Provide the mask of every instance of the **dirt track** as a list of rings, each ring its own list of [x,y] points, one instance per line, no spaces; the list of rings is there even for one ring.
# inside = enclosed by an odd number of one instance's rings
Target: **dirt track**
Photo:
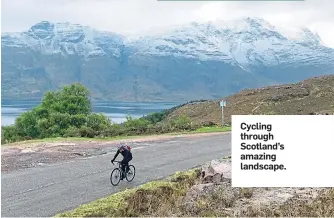
[[[182,137],[186,138],[193,137],[199,137],[203,135],[210,135],[225,134],[223,133],[204,133],[202,134],[193,134],[178,136],[160,135],[162,136],[150,136],[140,137],[136,139],[116,140],[107,141],[99,140],[76,141],[70,140],[60,140],[56,142],[25,142],[2,146],[1,151],[2,152],[1,156],[2,172],[7,172],[20,169],[35,167],[37,166],[71,160],[75,158],[79,158],[104,154],[113,151],[119,142],[128,142],[132,147],[136,147],[136,144],[140,142],[160,141]]]

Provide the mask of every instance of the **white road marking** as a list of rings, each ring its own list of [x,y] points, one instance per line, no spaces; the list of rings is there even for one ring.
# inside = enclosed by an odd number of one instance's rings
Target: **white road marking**
[[[131,150],[141,149],[146,147],[142,146],[140,147],[131,148],[133,149]]]

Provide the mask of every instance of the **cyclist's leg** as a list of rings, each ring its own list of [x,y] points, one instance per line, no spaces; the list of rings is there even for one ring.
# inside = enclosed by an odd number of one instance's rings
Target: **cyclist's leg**
[[[130,157],[124,158],[122,161],[122,169],[124,173],[127,173],[129,169],[129,163],[132,159],[131,155]]]
[[[132,159],[132,155],[131,154],[127,160],[126,167],[126,174],[129,170],[129,163]]]
[[[127,173],[128,166],[128,162],[129,162],[128,158],[124,158],[121,162],[122,173],[122,177],[120,178],[125,178],[125,174]]]
[[[125,176],[124,171],[125,173],[125,161],[126,163],[125,158],[123,158],[123,160],[121,162],[121,167],[122,173],[121,178],[122,180]]]

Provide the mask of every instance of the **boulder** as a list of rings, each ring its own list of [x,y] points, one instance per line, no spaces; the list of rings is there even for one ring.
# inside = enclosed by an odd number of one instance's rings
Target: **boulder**
[[[182,202],[182,208],[187,216],[198,216],[204,210],[210,211],[219,208],[220,211],[232,206],[236,200],[238,196],[239,192],[239,188],[233,188],[230,183],[223,182],[218,184],[211,183],[203,184],[199,184],[192,187],[188,190]]]
[[[210,183],[206,183],[208,184],[200,184],[192,186],[187,192],[185,198],[186,199],[196,199],[201,196],[211,192],[213,189],[215,185],[216,184]]]
[[[212,183],[231,182],[231,161],[229,160],[225,160],[222,162],[218,162],[220,161],[213,160],[208,164],[203,166],[201,170],[201,183],[203,184]]]
[[[197,205],[197,202],[200,197],[209,195],[213,192],[216,185],[212,183],[207,183],[209,184],[200,184],[192,186],[187,192],[184,198],[183,199],[182,206],[184,211],[188,214],[198,214],[200,211]]]

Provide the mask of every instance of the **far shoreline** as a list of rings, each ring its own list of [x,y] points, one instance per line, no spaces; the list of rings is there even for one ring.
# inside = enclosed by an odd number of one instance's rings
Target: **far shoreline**
[[[130,116],[134,118],[139,118],[147,115],[150,113],[163,111],[165,109],[169,109],[175,106],[179,105],[179,103],[167,102],[129,102],[123,101],[123,102],[103,100],[92,100],[92,106],[93,112],[98,113],[102,113],[110,118],[114,123],[120,124],[126,121],[126,116]],[[16,118],[21,114],[27,111],[40,104],[41,99],[37,100],[33,100],[27,99],[23,100],[5,99],[1,99],[1,126],[9,126],[14,124]],[[127,109],[123,109],[123,114],[120,108],[117,107],[117,104],[120,104],[120,107],[125,106],[129,107],[133,107],[133,110],[144,110],[148,111],[148,113],[138,113],[135,111],[135,113],[126,113]],[[110,106],[115,103],[114,107],[109,107],[110,110],[98,106],[98,104],[107,104]],[[3,111],[9,108],[17,109],[18,111],[9,112]],[[151,109],[150,105],[151,106],[155,104],[157,104],[157,109]],[[136,109],[136,106],[141,106],[142,108]],[[117,112],[110,112],[114,109]],[[24,107],[20,107],[20,104],[24,105]],[[167,104],[170,107],[166,107]],[[95,110],[99,108],[101,110]]]

